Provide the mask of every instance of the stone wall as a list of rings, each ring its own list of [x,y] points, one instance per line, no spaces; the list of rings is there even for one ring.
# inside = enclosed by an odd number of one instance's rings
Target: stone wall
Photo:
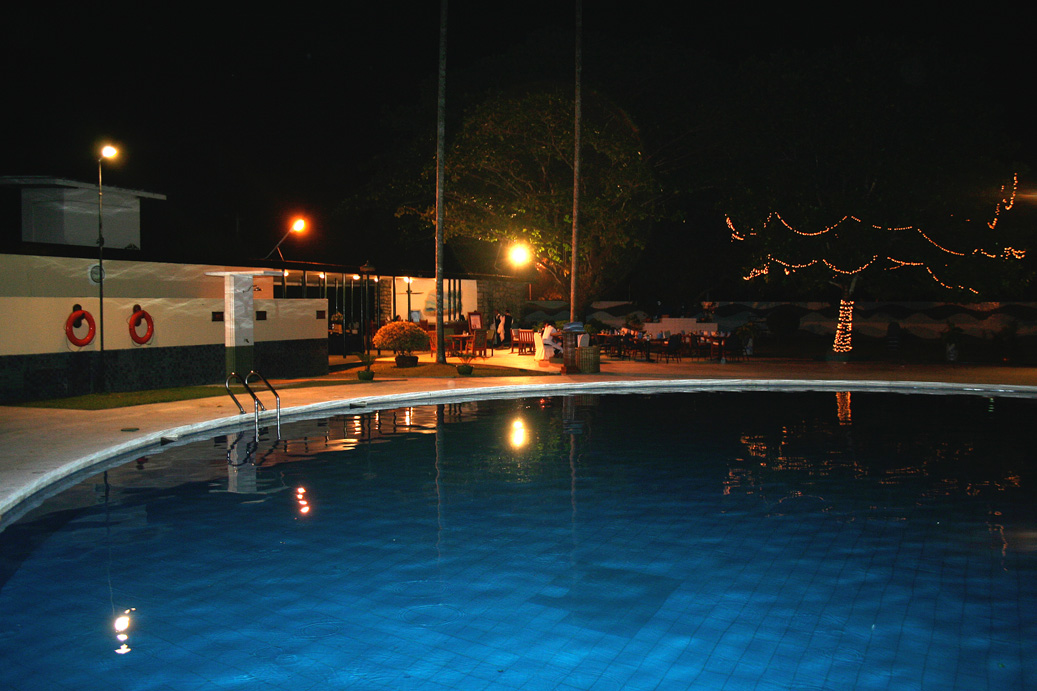
[[[528,298],[528,284],[498,279],[480,279],[478,285],[478,311],[492,319],[495,311],[504,312],[509,309],[515,316],[519,315]]]

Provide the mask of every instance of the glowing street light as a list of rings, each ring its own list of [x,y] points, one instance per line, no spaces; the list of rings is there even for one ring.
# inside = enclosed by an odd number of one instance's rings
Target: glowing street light
[[[279,255],[282,261],[284,261],[284,257],[280,250],[281,245],[289,236],[292,232],[299,233],[304,232],[307,226],[306,220],[301,217],[296,217],[292,222],[288,230],[271,251],[263,259],[268,259],[274,254],[275,250]]]
[[[511,247],[508,254],[510,262],[516,266],[523,266],[529,263],[532,258],[532,253],[529,247],[523,244],[516,244]]]
[[[532,250],[529,245],[522,242],[518,242],[507,248],[507,255],[508,261],[514,269],[519,270],[523,269],[529,264],[534,261],[534,255]],[[504,252],[503,243],[498,250],[497,259],[494,266],[499,270],[503,270],[501,264],[501,257]],[[529,298],[532,299],[532,283],[529,283]]]

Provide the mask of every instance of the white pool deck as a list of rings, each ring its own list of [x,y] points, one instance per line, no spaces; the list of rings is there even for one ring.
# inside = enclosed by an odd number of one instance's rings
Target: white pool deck
[[[958,364],[942,365],[755,359],[745,362],[651,362],[603,359],[600,374],[560,375],[558,366],[537,367],[530,358],[499,351],[485,363],[536,370],[537,375],[499,377],[409,378],[380,375],[371,383],[357,383],[354,369],[310,379],[322,385],[299,388],[282,388],[288,380],[271,381],[280,392],[283,419],[349,406],[390,407],[464,399],[593,392],[689,390],[722,391],[764,389],[846,391],[878,391],[1037,397],[1037,367]],[[95,411],[82,411],[0,406],[0,529],[42,500],[66,479],[101,464],[105,459],[144,451],[169,442],[234,428],[253,427],[253,412],[240,415],[229,397],[219,397]],[[332,357],[333,366],[343,361]],[[272,410],[262,420],[272,419]]]

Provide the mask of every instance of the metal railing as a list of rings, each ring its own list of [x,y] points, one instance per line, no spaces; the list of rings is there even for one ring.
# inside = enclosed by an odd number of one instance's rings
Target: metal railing
[[[226,390],[238,408],[241,414],[245,414],[245,410],[231,389],[231,382],[236,379],[254,401],[255,434],[257,441],[259,436],[259,419],[260,411],[266,411],[267,409],[255,392],[249,385],[249,381],[253,376],[258,378],[275,397],[276,405],[276,418],[277,440],[281,439],[280,416],[280,398],[278,393],[265,377],[253,369],[244,377],[234,371],[228,376],[225,382]]]

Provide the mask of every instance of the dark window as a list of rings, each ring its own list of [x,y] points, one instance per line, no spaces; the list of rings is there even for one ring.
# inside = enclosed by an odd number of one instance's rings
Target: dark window
[[[257,321],[263,321],[267,320],[267,312],[264,310],[260,310],[255,312],[255,317]]]
[[[213,311],[212,314],[212,322],[224,322],[224,312],[220,311]]]
[[[316,313],[316,319],[326,319],[326,310],[317,310]]]

